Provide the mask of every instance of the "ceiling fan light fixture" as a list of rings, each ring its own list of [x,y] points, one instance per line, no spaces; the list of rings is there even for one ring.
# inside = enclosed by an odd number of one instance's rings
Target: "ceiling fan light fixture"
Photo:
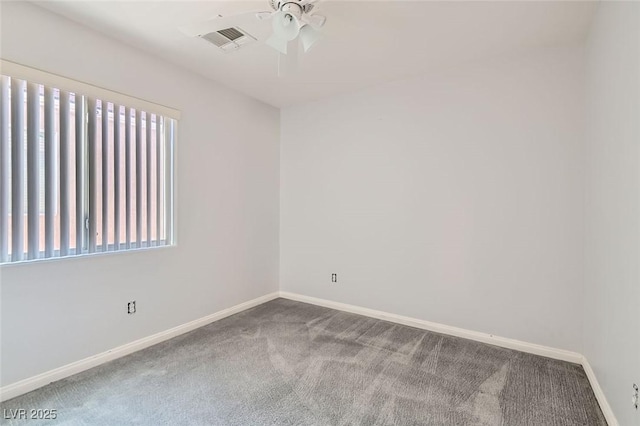
[[[300,30],[300,40],[302,44],[303,49],[305,53],[319,40],[321,36],[320,32],[316,30],[309,25],[304,25]]]
[[[273,18],[272,24],[274,35],[287,41],[293,40],[298,36],[300,31],[300,27],[298,19],[293,15],[287,12],[281,12],[276,13]]]

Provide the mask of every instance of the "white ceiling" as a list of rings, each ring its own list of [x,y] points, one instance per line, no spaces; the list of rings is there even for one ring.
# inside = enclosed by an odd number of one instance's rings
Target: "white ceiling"
[[[585,39],[596,5],[592,2],[570,1],[532,1],[528,2],[488,1],[455,2],[449,1],[322,1],[317,8],[327,17],[323,38],[303,57],[296,73],[284,78],[277,77],[277,53],[262,42],[270,34],[270,22],[261,22],[253,18],[240,22],[239,26],[258,38],[260,42],[232,53],[224,53],[201,39],[188,37],[178,30],[179,26],[243,12],[269,9],[268,0],[254,1],[49,1],[36,3],[45,8],[226,85],[277,107],[286,106],[354,90],[387,81],[405,78],[435,69],[464,63],[484,57],[513,53],[532,48],[577,43]]]

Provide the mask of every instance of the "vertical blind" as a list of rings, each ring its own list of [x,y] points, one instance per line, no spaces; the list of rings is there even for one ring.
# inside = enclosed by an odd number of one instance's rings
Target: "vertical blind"
[[[177,121],[167,116],[38,83],[2,75],[0,95],[0,263],[169,245],[173,244],[173,166]]]

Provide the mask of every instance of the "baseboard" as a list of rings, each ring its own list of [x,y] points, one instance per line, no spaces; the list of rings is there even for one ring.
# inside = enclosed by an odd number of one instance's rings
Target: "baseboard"
[[[56,381],[143,349],[185,333],[274,299],[279,296],[278,292],[274,292],[220,311],[204,317],[126,344],[107,351],[66,365],[14,383],[0,388],[0,401],[4,401],[26,393]]]
[[[607,422],[608,426],[619,426],[619,424],[610,405],[609,404],[607,399],[588,360],[583,355],[582,365],[590,383],[593,391],[605,418]]]
[[[582,362],[583,356],[578,353],[520,341],[484,333],[427,321],[347,304],[281,291],[280,297],[361,315],[431,331],[481,342],[506,348],[579,364]]]

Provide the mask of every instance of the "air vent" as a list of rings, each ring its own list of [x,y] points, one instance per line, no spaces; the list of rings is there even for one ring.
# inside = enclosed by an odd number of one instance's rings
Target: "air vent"
[[[217,33],[218,33],[232,41],[234,41],[239,38],[243,36],[243,33],[234,28],[229,28],[217,31]]]
[[[204,39],[217,46],[217,47],[221,47],[231,42],[232,41],[223,36],[217,32],[213,32],[200,36]]]
[[[229,51],[236,50],[242,46],[256,39],[238,27],[233,27],[216,31],[202,35],[200,37],[225,51]]]

